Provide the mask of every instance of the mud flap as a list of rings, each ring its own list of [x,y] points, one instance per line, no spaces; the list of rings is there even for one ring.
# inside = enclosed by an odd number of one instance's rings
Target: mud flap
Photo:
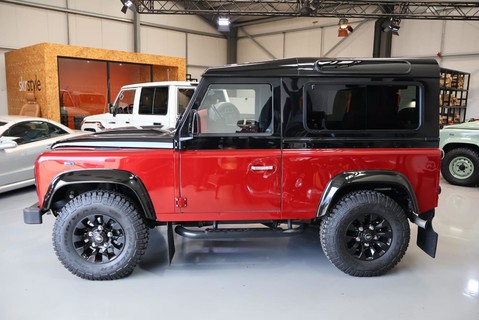
[[[167,237],[168,257],[168,262],[170,266],[175,253],[175,247],[173,231],[172,224],[173,223],[169,222],[167,224]]]
[[[418,224],[417,244],[422,250],[433,258],[435,258],[437,246],[438,238],[438,234],[434,230],[432,226],[432,221],[434,217],[434,210],[430,211],[420,215],[420,218],[416,218],[423,221],[423,223]]]

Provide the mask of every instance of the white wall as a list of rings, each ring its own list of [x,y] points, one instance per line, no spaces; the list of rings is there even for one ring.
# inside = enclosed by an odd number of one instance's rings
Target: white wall
[[[0,1],[0,92],[0,115],[7,112],[5,69],[3,52],[43,42],[48,42],[129,51],[134,51],[133,13],[128,11],[126,15],[121,12],[121,2],[116,0],[32,0],[28,2],[17,0],[7,3]],[[238,33],[237,62],[244,62],[296,56],[337,57],[372,57],[374,20],[349,19],[355,31],[346,38],[337,38],[337,18],[288,18],[265,23],[240,27]],[[471,81],[467,117],[479,117],[479,21],[460,21],[405,20],[401,22],[400,36],[393,36],[392,57],[435,57],[442,67],[471,72]],[[198,80],[206,67],[226,64],[227,41],[213,27],[197,16],[185,15],[145,15],[140,15],[140,52],[144,53],[185,57],[187,61],[187,72]],[[442,52],[442,58],[437,57],[438,52]]]
[[[6,85],[5,64],[5,58],[4,53],[7,51],[5,50],[0,49],[0,115],[9,113],[8,112],[7,98]]]
[[[125,51],[134,51],[134,14],[129,10],[126,15],[121,12],[122,3],[118,0],[32,0],[28,1],[18,0],[7,3],[0,1],[0,59],[0,114],[8,114],[4,52],[44,42],[56,43]],[[226,64],[227,41],[216,29],[197,16],[185,15],[157,15],[141,14],[140,19],[140,52],[143,53],[183,57],[187,59],[187,73],[198,79],[207,67]]]
[[[280,20],[258,25],[244,26],[239,29],[238,54],[238,62],[256,61],[274,58],[297,57],[302,56],[327,57],[371,57],[374,31],[374,20],[350,19],[350,24],[355,31],[345,38],[338,38],[338,18],[296,18],[287,20]]]
[[[66,18],[65,14],[26,6],[21,6],[10,4],[0,3],[0,30],[3,30],[0,34],[0,47],[19,48],[42,42],[47,42],[64,43],[66,40],[66,33],[62,30],[66,30]]]
[[[156,54],[174,56],[186,57],[186,34],[184,33],[161,29],[150,27],[141,27],[141,52],[151,54]]]
[[[239,29],[238,54],[238,62],[258,61],[268,59],[272,57],[277,58],[300,56],[333,57],[372,57],[374,29],[375,20],[349,19],[355,31],[346,38],[337,38],[338,18],[297,18],[287,20],[280,20],[258,25],[245,26]],[[393,36],[392,47],[392,57],[421,57],[436,58],[441,67],[458,70],[471,73],[468,104],[466,118],[479,118],[479,22],[473,21],[401,20],[399,36]],[[440,51],[443,57],[437,56]]]
[[[402,20],[399,36],[393,36],[392,51],[392,56],[397,57],[409,56],[412,57],[432,57],[436,59],[441,67],[467,72],[471,73],[470,80],[468,103],[466,115],[466,119],[473,118],[479,118],[479,21],[436,21],[414,20]],[[439,51],[441,56],[438,56]]]

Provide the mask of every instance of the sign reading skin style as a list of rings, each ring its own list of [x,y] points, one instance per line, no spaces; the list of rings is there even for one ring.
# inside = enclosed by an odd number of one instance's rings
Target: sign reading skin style
[[[19,91],[22,92],[31,91],[35,92],[37,91],[41,91],[41,81],[37,79],[37,76],[35,76],[35,80],[23,80],[23,77],[21,77],[21,78],[18,84],[19,84]]]

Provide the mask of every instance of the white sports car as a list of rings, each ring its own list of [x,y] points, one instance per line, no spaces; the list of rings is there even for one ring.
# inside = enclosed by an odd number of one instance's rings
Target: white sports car
[[[34,164],[36,159],[40,154],[48,149],[56,141],[65,139],[69,137],[85,134],[85,132],[73,130],[59,123],[47,119],[22,116],[14,116],[0,115],[0,193],[1,193],[35,184],[34,175]]]

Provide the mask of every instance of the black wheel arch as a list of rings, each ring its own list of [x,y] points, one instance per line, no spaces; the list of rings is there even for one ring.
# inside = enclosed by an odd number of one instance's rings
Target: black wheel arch
[[[145,186],[139,177],[128,171],[115,169],[84,169],[65,172],[59,175],[53,179],[44,198],[42,211],[52,210],[55,215],[68,201],[77,195],[88,191],[100,189],[114,191],[124,194],[137,203],[142,210],[145,218],[149,221],[156,221],[156,216],[153,204]]]
[[[317,209],[316,218],[320,219],[325,216],[328,212],[341,197],[348,193],[359,190],[373,190],[383,193],[396,201],[408,215],[419,212],[418,202],[413,188],[406,176],[399,172],[383,170],[364,170],[360,171],[349,171],[341,173],[332,178],[324,190],[323,194]]]

